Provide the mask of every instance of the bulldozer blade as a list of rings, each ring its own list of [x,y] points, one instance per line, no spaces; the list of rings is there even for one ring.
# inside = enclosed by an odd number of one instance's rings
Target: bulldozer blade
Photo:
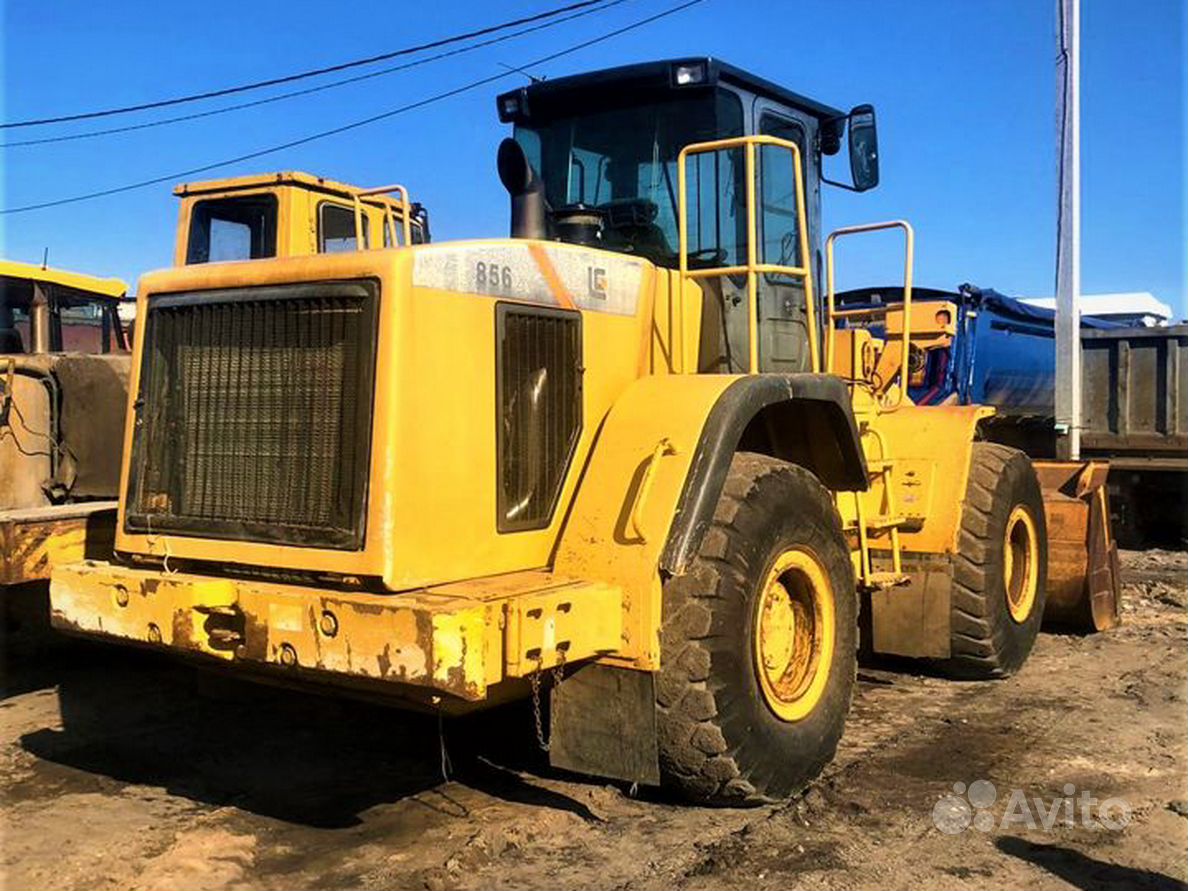
[[[1120,595],[1118,553],[1110,526],[1106,482],[1108,463],[1099,461],[1079,462],[1042,461],[1034,463],[1043,494],[1048,534],[1048,585],[1044,621],[1045,626],[1086,633],[1102,631],[1119,625]]]

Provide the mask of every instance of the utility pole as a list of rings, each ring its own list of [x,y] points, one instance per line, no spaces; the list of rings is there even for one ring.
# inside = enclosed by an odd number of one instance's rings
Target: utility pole
[[[1056,355],[1055,405],[1058,457],[1079,461],[1082,405],[1081,388],[1080,310],[1081,278],[1080,100],[1080,0],[1057,0],[1060,32],[1060,52],[1058,65],[1060,156],[1056,315],[1055,324]]]

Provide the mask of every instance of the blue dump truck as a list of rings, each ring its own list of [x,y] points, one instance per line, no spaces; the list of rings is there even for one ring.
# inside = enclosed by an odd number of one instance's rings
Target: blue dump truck
[[[1185,506],[1188,496],[1188,325],[1134,327],[1094,317],[1082,317],[1082,458],[1109,462],[1108,489],[1113,531],[1122,546],[1185,546]],[[996,406],[997,414],[982,425],[986,438],[1021,448],[1040,461],[1058,458],[1054,413],[1055,354],[1054,311],[1032,306],[990,290],[966,284],[953,291],[923,288],[912,288],[909,395],[916,404],[977,403]],[[835,295],[839,307],[855,309],[902,305],[901,286],[846,291]]]

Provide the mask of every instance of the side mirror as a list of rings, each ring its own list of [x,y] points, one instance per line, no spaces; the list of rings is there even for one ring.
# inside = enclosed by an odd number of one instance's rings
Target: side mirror
[[[879,168],[875,111],[872,105],[867,104],[854,107],[848,117],[848,132],[851,173],[854,190],[861,192],[874,188],[879,183]]]

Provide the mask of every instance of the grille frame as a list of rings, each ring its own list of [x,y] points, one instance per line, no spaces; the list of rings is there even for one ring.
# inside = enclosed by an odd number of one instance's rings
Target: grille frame
[[[584,408],[584,328],[582,314],[577,311],[500,300],[495,306],[495,354],[496,524],[497,533],[504,534],[545,529],[553,522],[562,491],[585,425]],[[515,319],[549,320],[562,323],[571,339],[572,359],[572,411],[575,416],[566,448],[553,465],[545,467],[545,473],[554,472],[551,494],[540,512],[521,519],[509,518],[510,501],[507,486],[511,455],[504,428],[506,403],[508,398],[509,372],[506,362],[505,341],[508,335],[509,323]],[[546,417],[544,425],[552,420]]]
[[[160,293],[150,296],[139,367],[129,473],[125,496],[124,530],[129,533],[149,535],[163,533],[210,539],[360,552],[365,547],[378,359],[380,280],[370,277],[233,288]],[[165,311],[182,308],[215,307],[249,303],[276,305],[287,301],[354,300],[360,305],[356,375],[349,389],[353,397],[354,415],[340,432],[332,460],[347,461],[339,451],[344,443],[354,444],[348,451],[352,466],[351,472],[339,479],[339,489],[347,493],[352,502],[340,525],[316,525],[269,520],[222,519],[144,510],[143,489],[147,468],[149,442],[152,432],[146,410],[146,398],[152,394],[154,365],[170,377],[167,381],[170,393],[163,398],[161,423],[168,424],[170,399],[179,399],[178,356],[162,356],[162,346],[158,342]],[[175,445],[165,456],[172,463],[159,473],[169,477],[170,487],[185,486],[184,449]],[[178,439],[176,430],[162,435]],[[348,394],[346,384],[338,392]]]

